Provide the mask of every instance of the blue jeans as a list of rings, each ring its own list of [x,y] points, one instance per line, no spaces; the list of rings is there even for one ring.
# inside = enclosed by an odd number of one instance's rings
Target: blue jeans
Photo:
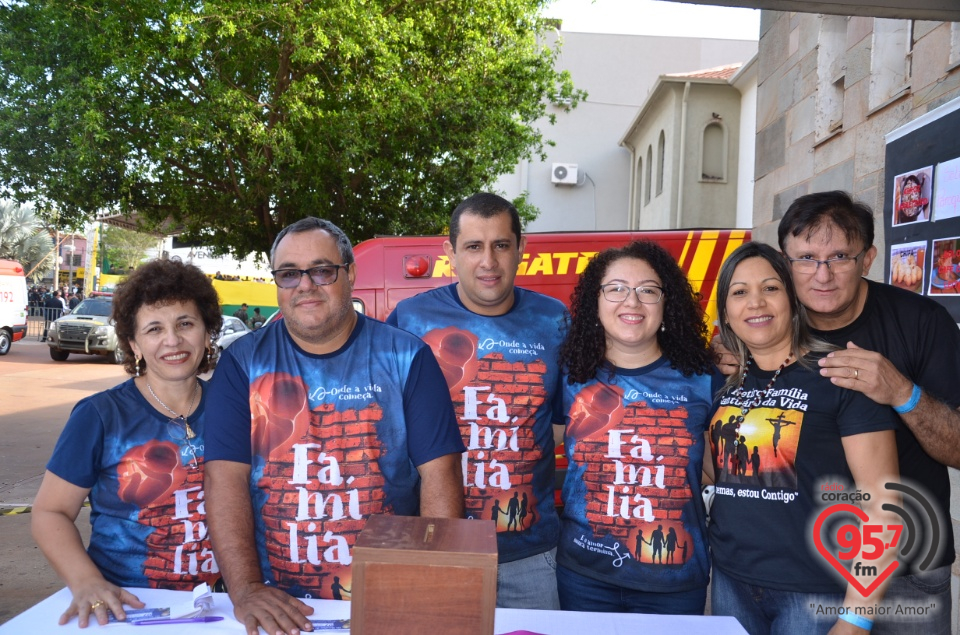
[[[750,635],[792,635],[797,634],[812,635],[816,634],[825,635],[838,619],[836,615],[816,615],[815,606],[835,608],[843,605],[844,594],[819,594],[782,591],[740,582],[726,575],[714,566],[712,579],[711,610],[713,615],[731,616],[737,619]]]
[[[703,615],[706,599],[706,587],[682,592],[654,592],[640,591],[609,584],[584,576],[559,565],[557,569],[557,580],[562,610],[597,612],[611,612],[674,615]]]
[[[549,551],[516,561],[498,564],[497,579],[497,607],[504,608],[559,610],[560,606],[557,591],[555,548]]]
[[[902,633],[922,633],[926,635],[950,635],[952,603],[951,588],[951,568],[949,565],[928,571],[906,576],[895,578],[888,589],[882,605],[890,610],[888,614],[877,618],[874,627],[871,631],[873,635],[892,635]],[[925,611],[924,615],[896,615],[897,606],[905,608],[923,607],[925,609],[935,604],[935,608]]]

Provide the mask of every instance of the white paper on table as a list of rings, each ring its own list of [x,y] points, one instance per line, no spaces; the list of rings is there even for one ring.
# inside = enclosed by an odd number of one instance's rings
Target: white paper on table
[[[126,622],[134,622],[149,619],[181,619],[197,617],[212,609],[214,605],[212,591],[207,583],[202,583],[194,588],[192,595],[192,604],[183,604],[178,606],[166,608],[156,608],[126,609]],[[119,621],[110,612],[109,619],[110,623]]]

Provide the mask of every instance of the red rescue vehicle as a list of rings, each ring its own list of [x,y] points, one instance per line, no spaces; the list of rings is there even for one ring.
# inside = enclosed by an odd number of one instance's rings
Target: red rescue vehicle
[[[696,291],[700,291],[710,322],[716,319],[716,278],[721,264],[728,254],[750,238],[749,230],[719,230],[698,229],[666,231],[546,233],[526,233],[526,247],[516,280],[517,285],[557,298],[569,306],[570,297],[581,273],[590,259],[605,248],[621,246],[638,239],[656,241],[675,257]],[[400,301],[424,291],[451,283],[455,278],[451,265],[443,250],[444,236],[414,236],[410,237],[381,237],[359,243],[354,249],[357,266],[357,277],[353,295],[355,307],[367,316],[384,320]]]
[[[0,260],[0,355],[5,355],[10,351],[12,342],[20,341],[26,334],[27,328],[28,301],[26,281],[24,269],[19,262],[8,260]]]

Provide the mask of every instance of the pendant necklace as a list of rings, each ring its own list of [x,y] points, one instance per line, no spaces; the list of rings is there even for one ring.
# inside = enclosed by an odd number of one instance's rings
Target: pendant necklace
[[[737,426],[743,423],[749,411],[759,405],[765,400],[775,384],[777,379],[784,369],[789,363],[793,356],[791,353],[778,368],[764,389],[757,394],[755,398],[742,404],[741,409],[741,414],[737,416],[736,421]],[[742,396],[744,383],[753,359],[751,355],[747,360],[742,373],[739,385],[733,394],[735,395]]]
[[[183,422],[187,440],[194,439],[196,435],[188,423],[187,415],[177,413],[163,402],[153,390],[147,380],[146,385],[150,393],[157,402],[173,415],[175,420],[179,420]],[[197,381],[194,392],[193,400],[187,411],[188,413],[192,412],[196,404],[201,384]]]

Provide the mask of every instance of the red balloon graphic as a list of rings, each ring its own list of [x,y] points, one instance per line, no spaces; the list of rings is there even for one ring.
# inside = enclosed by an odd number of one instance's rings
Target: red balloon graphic
[[[257,378],[253,383],[250,400],[252,420],[252,445],[254,453],[267,458],[278,456],[290,450],[295,443],[302,438],[309,428],[311,416],[308,399],[308,388],[302,379],[285,373],[270,373]]]
[[[583,439],[619,424],[624,417],[623,390],[619,387],[597,383],[587,387],[578,393],[570,410],[570,421],[567,431],[569,435],[576,439]]]
[[[477,350],[479,338],[473,333],[452,326],[427,332],[422,339],[430,346],[441,368],[450,391],[451,395],[458,395],[464,386],[475,378],[478,372],[479,364]]]
[[[118,468],[119,492],[118,497],[125,502],[134,504],[142,508],[153,502],[164,498],[172,494],[174,490],[185,482],[188,470],[181,464],[179,446],[169,441],[152,440],[131,449],[121,458]]]

